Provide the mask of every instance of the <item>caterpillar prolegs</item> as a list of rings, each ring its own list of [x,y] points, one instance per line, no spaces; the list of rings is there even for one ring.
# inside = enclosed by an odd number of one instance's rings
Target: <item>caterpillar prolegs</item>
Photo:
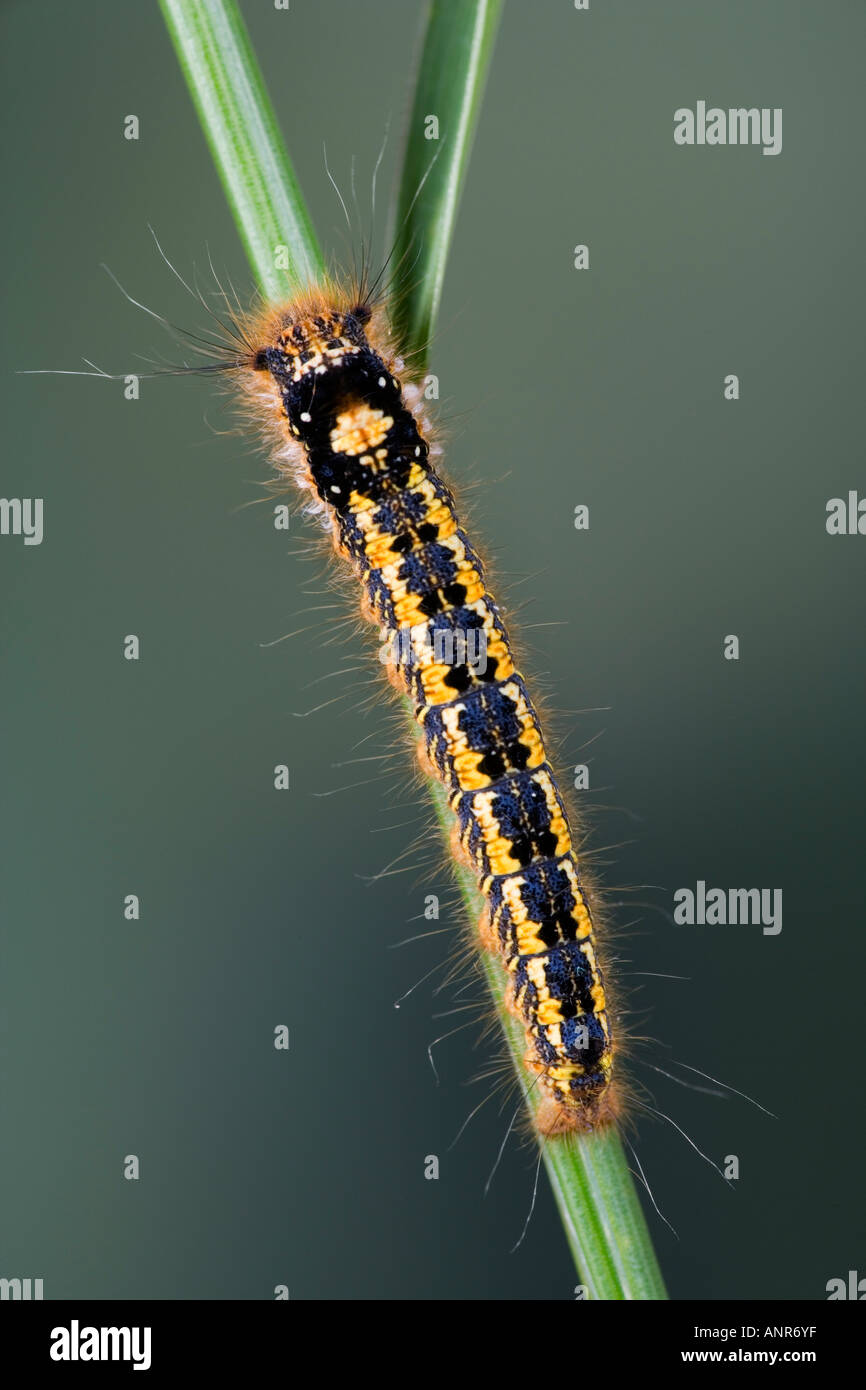
[[[386,346],[380,351],[370,308],[329,287],[264,316],[245,333],[257,346],[245,379],[259,418],[262,405],[269,410],[276,466],[312,492],[312,505],[332,531],[336,550],[351,564],[363,587],[363,614],[383,629],[390,679],[410,698],[421,734],[422,762],[445,786],[455,818],[454,849],[471,865],[487,904],[480,928],[483,947],[498,951],[508,976],[508,1005],[526,1028],[526,1064],[543,1096],[536,1120],[542,1133],[595,1128],[615,1116],[611,1079],[614,1049],[592,918],[564,808],[530,696],[513,663],[510,642],[498,607],[486,589],[482,563],[460,526],[451,492],[435,470],[420,413],[420,387],[400,379],[402,364]]]

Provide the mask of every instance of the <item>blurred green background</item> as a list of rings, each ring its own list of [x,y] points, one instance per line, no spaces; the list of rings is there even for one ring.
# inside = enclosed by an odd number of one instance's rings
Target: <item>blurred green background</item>
[[[483,996],[473,980],[435,992],[461,934],[447,868],[364,641],[336,627],[345,614],[295,518],[288,538],[259,501],[269,471],[206,378],[144,380],[136,403],[111,381],[14,375],[19,368],[131,370],[179,350],[98,268],[104,260],[137,299],[193,329],[205,318],[157,256],[147,223],[184,274],[212,259],[248,296],[252,280],[155,4],[44,1],[3,5],[5,359],[3,496],[45,498],[43,545],[0,538],[4,585],[2,1092],[0,1276],[44,1278],[46,1297],[269,1298],[280,1283],[296,1298],[570,1298],[576,1279],[547,1188],[514,1255],[531,1197],[534,1154],[511,1141],[487,1199],[482,1196],[514,1104],[492,1099],[450,1149],[462,1121],[495,1083],[471,1080],[502,1059],[473,1024],[437,1048],[437,1087],[426,1045],[472,1015],[437,1016]],[[866,486],[862,466],[862,76],[866,13],[859,2],[598,3],[578,14],[568,0],[512,3],[506,7],[458,224],[431,369],[439,374],[448,471],[470,511],[560,740],[559,766],[590,762],[593,838],[621,928],[615,948],[645,1044],[632,1065],[661,1108],[716,1162],[738,1154],[741,1177],[732,1193],[669,1125],[637,1113],[633,1140],[659,1206],[678,1234],[648,1216],[673,1298],[824,1298],[826,1281],[862,1264],[863,583],[866,539],[825,534],[826,500]],[[365,222],[373,167],[390,120],[380,190],[388,188],[399,151],[423,6],[403,0],[292,0],[289,12],[246,0],[244,13],[320,236],[344,264],[351,245],[322,155],[345,193],[352,163]],[[676,148],[672,112],[697,102],[784,108],[784,150]],[[696,883],[784,889],[784,929],[672,926],[672,893]],[[779,1117],[674,1085],[649,1068],[676,1058],[752,1094]],[[418,921],[428,892],[442,895],[441,921]],[[141,895],[141,921],[124,921],[124,894]],[[291,791],[272,789],[274,764],[290,765]],[[740,636],[740,662],[722,660],[725,634]],[[122,659],[125,634],[141,637],[140,662]],[[723,400],[723,376],[740,375],[741,400]],[[124,1155],[140,1156],[141,1181],[123,1180]],[[573,270],[575,244],[590,245],[590,270]],[[573,530],[576,504],[590,505],[590,531]],[[288,1054],[271,1046],[279,1023],[292,1030]],[[137,143],[122,138],[128,113],[142,123]],[[398,949],[395,942],[434,927],[444,932]],[[440,1156],[440,1180],[423,1178],[428,1154]]]

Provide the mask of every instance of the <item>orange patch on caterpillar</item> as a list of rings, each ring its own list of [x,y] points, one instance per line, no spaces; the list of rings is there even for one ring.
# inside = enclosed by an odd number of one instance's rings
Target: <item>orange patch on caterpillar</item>
[[[499,955],[499,941],[491,922],[490,906],[486,904],[477,922],[477,930],[482,948],[494,955]],[[516,1004],[513,1000],[513,993],[509,988],[505,996],[506,1007],[517,1017],[518,1013]]]
[[[436,770],[430,760],[426,744],[422,738],[417,740],[415,744],[416,756],[421,770],[424,775],[431,780],[437,780],[437,775]]]
[[[459,824],[455,821],[450,832],[449,840],[452,857],[457,864],[475,874],[475,864],[461,842]]]

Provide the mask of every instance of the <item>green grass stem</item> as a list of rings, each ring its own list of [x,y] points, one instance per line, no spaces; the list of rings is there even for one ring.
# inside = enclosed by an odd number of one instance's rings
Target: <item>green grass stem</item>
[[[164,17],[254,272],[266,297],[284,299],[321,274],[324,260],[269,102],[239,10],[233,0],[160,0]],[[441,294],[445,265],[502,0],[433,0],[420,61],[397,206],[398,244],[398,325],[410,346],[423,355],[433,331]],[[582,1284],[592,1299],[662,1299],[667,1296],[619,1136],[609,1131],[601,1136],[563,1136],[544,1142],[543,1159]],[[537,1103],[522,1060],[526,1040],[503,1004],[504,974],[495,959],[484,955],[483,966],[529,1110]],[[456,871],[467,912],[476,920],[483,904],[471,875]],[[452,818],[439,783],[430,782],[430,794],[447,840]],[[429,114],[438,119],[439,137],[435,161],[425,131]],[[277,247],[288,248],[288,270],[278,265]]]

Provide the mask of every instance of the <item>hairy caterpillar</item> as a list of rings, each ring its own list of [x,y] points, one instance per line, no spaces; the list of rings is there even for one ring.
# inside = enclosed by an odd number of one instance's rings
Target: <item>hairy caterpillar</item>
[[[311,494],[307,509],[320,514],[339,555],[352,567],[363,588],[362,613],[384,631],[389,679],[410,699],[419,728],[421,765],[444,784],[455,816],[453,851],[473,869],[487,904],[480,926],[482,947],[499,953],[508,977],[507,1004],[526,1030],[526,1064],[543,1096],[536,1121],[542,1134],[599,1127],[618,1115],[612,1076],[615,1047],[589,903],[583,886],[566,813],[546,752],[537,714],[512,657],[511,645],[497,605],[486,590],[482,563],[460,526],[451,492],[433,467],[420,387],[402,378],[404,363],[391,351],[386,331],[366,298],[329,283],[238,326],[246,354],[234,363],[254,421],[265,427],[275,467]]]

